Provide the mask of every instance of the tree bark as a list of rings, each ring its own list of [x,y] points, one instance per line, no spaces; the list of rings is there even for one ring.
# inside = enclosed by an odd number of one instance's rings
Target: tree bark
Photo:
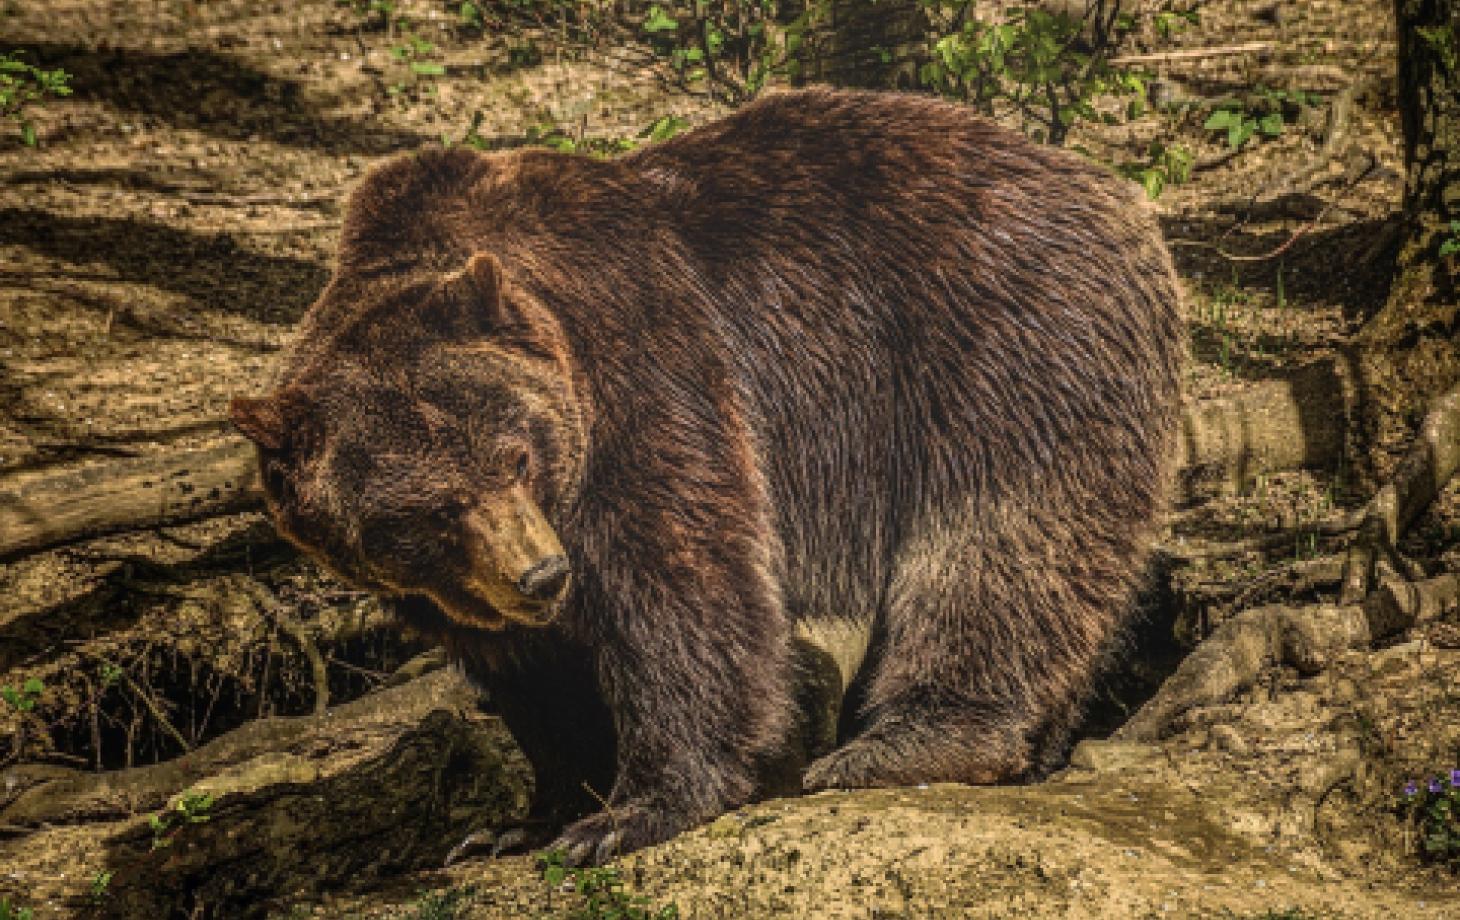
[[[1407,181],[1404,194],[1402,240],[1394,283],[1385,305],[1367,321],[1355,340],[1360,350],[1366,410],[1362,423],[1367,444],[1387,453],[1399,448],[1431,399],[1460,381],[1460,324],[1456,285],[1460,254],[1440,256],[1441,245],[1451,235],[1450,222],[1460,219],[1460,0],[1395,0],[1398,41],[1398,95],[1403,131]]]

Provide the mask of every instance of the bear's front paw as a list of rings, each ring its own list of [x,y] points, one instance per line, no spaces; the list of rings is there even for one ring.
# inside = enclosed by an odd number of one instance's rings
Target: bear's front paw
[[[624,805],[605,810],[580,820],[566,828],[549,849],[562,852],[565,865],[576,867],[603,864],[637,849],[664,841],[678,832],[682,824],[657,811],[639,805]]]

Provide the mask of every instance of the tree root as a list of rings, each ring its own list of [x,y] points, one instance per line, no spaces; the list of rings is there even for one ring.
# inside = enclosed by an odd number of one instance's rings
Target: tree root
[[[1358,522],[1341,569],[1339,603],[1304,606],[1270,605],[1244,611],[1221,626],[1192,653],[1158,691],[1114,737],[1121,740],[1154,740],[1174,729],[1191,709],[1224,701],[1253,683],[1263,670],[1274,665],[1290,665],[1303,674],[1317,673],[1339,653],[1366,645],[1432,619],[1460,603],[1460,576],[1446,574],[1426,579],[1396,551],[1398,538],[1460,470],[1460,390],[1460,386],[1436,399],[1415,440],[1391,478],[1349,522]]]
[[[1394,568],[1405,566],[1396,549],[1399,537],[1419,514],[1430,504],[1460,468],[1460,386],[1436,399],[1420,428],[1415,441],[1389,480],[1374,496],[1364,510],[1358,533],[1348,549],[1339,602],[1352,604],[1367,596],[1381,572],[1379,562],[1386,559]]]

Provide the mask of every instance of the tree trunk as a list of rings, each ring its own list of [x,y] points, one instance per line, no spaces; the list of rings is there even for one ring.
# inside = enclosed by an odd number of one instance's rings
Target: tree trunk
[[[1401,110],[1407,178],[1404,198],[1402,243],[1394,282],[1386,305],[1368,321],[1358,336],[1367,405],[1364,433],[1371,447],[1390,454],[1400,445],[1431,399],[1460,381],[1460,314],[1456,285],[1460,254],[1440,256],[1441,245],[1454,234],[1449,224],[1460,218],[1460,0],[1395,0],[1398,39],[1398,97]]]
[[[812,9],[798,54],[796,83],[827,83],[839,86],[906,89],[916,86],[917,68],[925,53],[928,19],[919,0],[809,0],[808,4],[797,4],[797,12],[808,7]]]

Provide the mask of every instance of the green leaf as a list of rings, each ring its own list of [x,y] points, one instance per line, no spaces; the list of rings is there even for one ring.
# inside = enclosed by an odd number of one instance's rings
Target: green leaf
[[[1451,238],[1443,242],[1439,249],[1439,256],[1443,258],[1456,253],[1460,253],[1460,239]]]
[[[32,677],[26,680],[22,687],[23,692],[33,695],[38,695],[44,691],[44,684],[40,679]]]
[[[37,146],[37,136],[33,124],[28,121],[22,121],[20,127],[22,141],[25,145],[33,147]]]
[[[656,5],[651,7],[649,12],[641,27],[643,31],[651,33],[667,32],[677,30],[679,26],[679,22],[666,14],[662,8]]]
[[[1258,123],[1259,128],[1264,135],[1271,137],[1275,137],[1280,136],[1284,128],[1284,121],[1283,116],[1279,113],[1272,113],[1262,118]]]
[[[417,75],[428,76],[441,76],[446,73],[446,69],[442,64],[434,62],[412,62],[410,66],[412,71]]]
[[[1240,113],[1225,109],[1218,109],[1211,114],[1203,125],[1204,130],[1216,131],[1230,129],[1233,125],[1240,124],[1241,118]]]
[[[1252,119],[1242,119],[1238,125],[1229,128],[1228,133],[1229,146],[1236,148],[1241,146],[1256,132],[1257,122]]]
[[[712,25],[705,29],[705,40],[708,53],[712,56],[718,56],[723,48],[725,41],[725,36],[720,30]]]
[[[1149,200],[1154,200],[1158,198],[1164,189],[1165,179],[1161,172],[1155,169],[1149,169],[1142,172],[1142,184]]]

